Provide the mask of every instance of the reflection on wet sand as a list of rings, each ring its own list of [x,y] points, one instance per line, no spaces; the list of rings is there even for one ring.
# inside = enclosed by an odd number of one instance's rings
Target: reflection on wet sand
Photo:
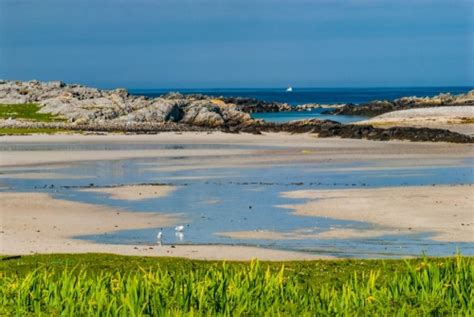
[[[339,219],[369,222],[384,226],[394,227],[404,231],[421,232],[434,232],[432,239],[440,241],[465,242],[474,242],[474,188],[470,185],[458,186],[420,186],[404,187],[361,189],[322,190],[303,190],[282,193],[285,198],[304,199],[310,200],[303,204],[280,206],[292,210],[296,215],[323,217],[328,217]]]
[[[89,188],[81,189],[82,192],[87,192],[107,194],[111,199],[124,200],[134,201],[135,200],[143,200],[147,199],[164,197],[176,190],[176,186],[162,185],[131,185],[127,186],[106,187],[96,188]]]
[[[54,143],[41,141],[10,144],[0,146],[8,155],[2,155],[2,186],[18,193],[49,195],[54,200],[119,210],[135,215],[160,213],[180,219],[180,223],[188,225],[182,234],[175,234],[174,223],[159,223],[147,227],[120,226],[101,231],[74,234],[85,250],[92,245],[108,250],[129,250],[129,246],[138,246],[137,250],[156,245],[157,232],[162,231],[164,246],[240,245],[308,252],[311,256],[334,255],[346,257],[419,255],[423,250],[432,255],[448,255],[460,247],[464,254],[474,254],[474,244],[466,237],[472,229],[465,210],[455,214],[466,226],[456,231],[447,218],[445,223],[434,224],[423,210],[436,203],[433,196],[443,197],[443,187],[436,185],[438,192],[427,192],[411,198],[396,189],[430,188],[434,185],[471,184],[473,178],[471,145],[433,144],[419,144],[407,142],[373,142],[361,140],[318,139],[308,135],[227,135],[218,133],[210,135],[185,135],[129,136],[92,138],[75,136],[71,139],[63,136]],[[405,208],[402,212],[391,210],[379,220],[365,215],[368,205],[383,211],[390,204]],[[452,203],[463,204],[455,197],[449,196],[432,209],[454,218],[454,214],[443,212]],[[332,192],[325,200],[312,194],[321,191]],[[334,215],[340,204],[350,209]],[[416,223],[398,221],[401,215]],[[458,194],[467,190],[465,186],[459,186]],[[326,212],[321,211],[321,204],[327,204]],[[395,191],[389,195],[380,188]],[[357,204],[358,199],[366,199],[364,204]],[[356,192],[347,196],[347,188]],[[78,208],[77,213],[77,217],[84,216]],[[18,157],[17,166],[10,167]],[[429,219],[418,221],[420,215]],[[58,174],[65,177],[47,178]],[[409,205],[415,201],[421,205]]]

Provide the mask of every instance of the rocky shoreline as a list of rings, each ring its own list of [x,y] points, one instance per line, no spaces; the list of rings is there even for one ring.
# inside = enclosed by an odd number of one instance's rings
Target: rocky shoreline
[[[350,104],[345,105],[336,109],[332,109],[325,112],[325,114],[342,115],[353,115],[371,117],[377,116],[389,112],[420,108],[442,107],[459,106],[474,106],[474,89],[465,94],[453,95],[448,93],[439,95],[432,97],[426,97],[422,98],[418,97],[405,97],[393,100],[394,101],[374,101],[358,105]]]
[[[313,119],[309,120],[294,121],[287,123],[258,123],[242,127],[230,127],[226,132],[244,132],[258,134],[265,132],[311,133],[316,133],[320,138],[333,137],[386,141],[394,139],[399,140],[430,142],[474,143],[474,138],[463,134],[452,132],[448,130],[423,128],[399,127],[395,127],[387,129],[377,128],[370,125],[355,125],[351,124],[347,125],[328,120],[321,120]]]
[[[207,127],[184,124],[170,123],[138,123],[134,124],[112,123],[79,124],[57,123],[25,122],[10,124],[4,122],[0,122],[0,127],[13,128],[36,129],[56,129],[60,131],[104,133],[110,132],[114,133],[118,132],[138,134],[154,134],[162,132],[207,132],[220,131],[228,133],[242,133],[261,134],[267,132],[283,132],[296,134],[301,133],[313,133],[322,138],[334,137],[375,140],[379,141],[402,140],[425,142],[474,143],[474,138],[470,136],[443,129],[439,129],[404,127],[394,127],[386,129],[375,127],[371,125],[345,125],[334,121],[313,119],[309,120],[294,121],[287,123],[272,123],[256,121],[252,124],[247,124],[231,126],[211,127]]]
[[[309,111],[316,109],[328,109],[322,114],[343,115],[349,115],[369,117],[374,117],[389,112],[401,110],[447,106],[474,106],[474,89],[465,94],[453,95],[449,93],[444,93],[431,97],[415,97],[417,96],[399,98],[392,101],[384,100],[375,100],[370,102],[359,104],[320,104],[314,103],[292,106],[286,103],[264,101],[252,98],[238,97],[226,97],[222,96],[214,98],[223,102],[236,105],[238,110],[249,114],[254,113],[296,112]],[[172,93],[160,97],[165,98],[175,97],[204,100],[209,99],[209,96],[199,94],[187,95],[185,96],[180,94]]]
[[[216,127],[227,125],[235,125],[253,121],[250,115],[239,110],[236,105],[210,98],[186,96],[179,94],[170,94],[156,98],[147,98],[143,96],[132,96],[125,89],[103,90],[77,85],[67,85],[61,82],[47,82],[31,81],[27,82],[11,81],[0,81],[0,104],[20,104],[33,103],[38,104],[42,109],[38,112],[51,114],[62,118],[71,124],[80,125],[102,124],[106,123],[115,124],[170,123],[177,123],[195,126]]]
[[[258,134],[266,132],[314,133],[321,137],[335,137],[377,140],[389,140],[394,139],[416,141],[474,143],[474,139],[469,136],[445,130],[437,129],[402,127],[395,127],[387,129],[377,128],[370,125],[346,125],[327,120],[304,120],[278,124],[252,119],[249,113],[256,112],[275,112],[292,110],[291,105],[266,102],[248,98],[218,98],[202,95],[184,95],[177,93],[171,93],[155,98],[130,95],[125,89],[103,90],[76,85],[67,85],[61,82],[47,82],[31,81],[27,82],[11,81],[0,81],[0,104],[19,104],[34,103],[40,106],[39,112],[52,114],[63,120],[58,122],[43,122],[14,119],[0,120],[0,128],[19,128],[28,129],[45,128],[69,131],[146,133],[155,133],[167,131],[222,131],[232,133],[244,132]],[[433,104],[437,99],[451,104],[470,103],[474,96],[474,91],[465,95],[423,99],[423,105]],[[343,114],[353,107],[341,106],[337,111]],[[298,108],[302,111],[322,105],[305,105]],[[404,101],[407,106],[413,102]]]

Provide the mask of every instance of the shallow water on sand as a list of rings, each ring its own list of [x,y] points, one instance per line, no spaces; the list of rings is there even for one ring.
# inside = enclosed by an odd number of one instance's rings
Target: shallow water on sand
[[[255,113],[251,114],[252,118],[257,119],[262,119],[268,122],[282,123],[291,121],[296,120],[315,119],[322,120],[330,120],[339,122],[345,124],[349,124],[368,119],[368,117],[348,115],[339,115],[323,114],[328,109],[324,109],[313,109],[309,111],[301,111],[266,113]]]
[[[470,184],[474,178],[473,160],[466,160],[455,166],[444,166],[409,168],[364,170],[359,168],[373,166],[371,162],[336,163],[265,165],[261,166],[182,169],[173,169],[186,163],[191,158],[184,156],[172,157],[79,162],[58,166],[49,166],[47,172],[68,175],[60,179],[34,178],[30,173],[45,172],[43,167],[14,168],[10,171],[4,167],[0,173],[29,173],[30,177],[26,179],[5,176],[0,179],[0,185],[8,187],[2,191],[47,192],[57,198],[118,207],[133,211],[144,211],[180,214],[186,227],[183,234],[175,234],[173,227],[163,228],[165,244],[230,244],[249,245],[280,249],[296,250],[347,257],[389,257],[411,255],[420,255],[423,251],[430,255],[451,255],[458,249],[465,255],[474,255],[474,243],[462,243],[438,242],[430,239],[430,234],[409,234],[385,236],[373,238],[319,240],[315,239],[234,239],[218,235],[217,232],[266,230],[280,232],[303,230],[308,233],[317,233],[337,228],[370,229],[376,225],[363,222],[338,220],[322,217],[312,217],[293,215],[290,210],[278,207],[285,204],[297,204],[305,201],[280,197],[281,192],[306,189],[367,188],[393,186],[407,186],[441,184]],[[79,191],[83,187],[94,187],[145,183],[173,184],[178,189],[166,197],[135,201],[117,200],[100,193]],[[104,243],[135,244],[155,244],[158,228],[151,229],[118,231],[76,238]],[[37,150],[60,149],[61,145],[44,144],[13,145],[1,150]],[[121,149],[120,145],[77,145],[67,145],[72,149],[101,149],[106,148]],[[171,149],[207,149],[224,148],[224,145],[176,145]],[[133,149],[141,149],[152,145],[134,144]],[[130,149],[130,143],[124,146]]]

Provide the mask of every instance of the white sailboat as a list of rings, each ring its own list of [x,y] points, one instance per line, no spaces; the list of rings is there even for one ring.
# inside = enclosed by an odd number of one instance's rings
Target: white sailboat
[[[286,92],[292,92],[293,90],[293,89],[290,85],[286,90]]]

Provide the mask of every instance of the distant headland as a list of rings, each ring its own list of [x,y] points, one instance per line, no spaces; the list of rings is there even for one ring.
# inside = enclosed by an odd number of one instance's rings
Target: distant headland
[[[0,120],[0,128],[7,132],[17,130],[25,132],[39,130],[109,132],[156,133],[162,131],[204,131],[245,132],[257,134],[268,132],[314,133],[321,137],[336,137],[379,140],[443,141],[461,143],[474,143],[472,136],[443,129],[434,129],[429,126],[408,126],[403,121],[400,125],[394,124],[383,126],[378,120],[354,124],[343,124],[328,120],[303,120],[284,123],[272,123],[251,118],[251,113],[264,112],[305,111],[315,108],[329,108],[325,111],[338,115],[361,115],[372,117],[395,111],[423,108],[438,108],[437,117],[447,115],[454,124],[472,124],[474,120],[474,91],[459,95],[443,94],[432,97],[407,97],[389,101],[375,101],[359,105],[348,104],[342,105],[330,105],[310,104],[291,106],[285,103],[271,102],[241,97],[213,97],[200,94],[191,94],[169,93],[154,98],[132,95],[125,89],[104,90],[56,81],[51,82],[29,81],[0,81],[0,102],[2,109]]]

